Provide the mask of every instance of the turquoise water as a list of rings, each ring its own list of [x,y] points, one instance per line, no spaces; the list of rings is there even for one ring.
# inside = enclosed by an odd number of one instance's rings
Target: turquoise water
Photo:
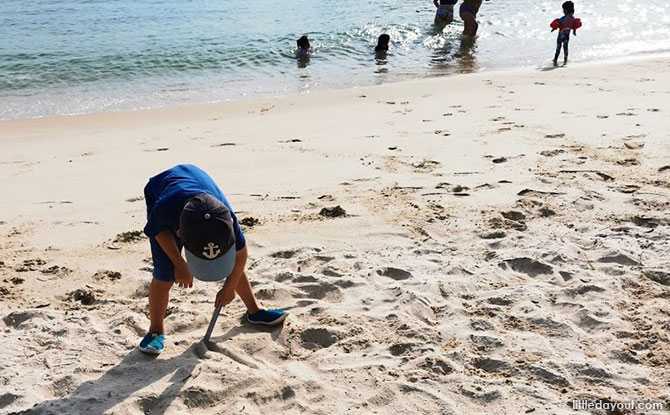
[[[384,2],[360,0],[321,1],[287,0],[276,3],[253,2],[238,0],[143,0],[0,0],[0,119],[82,113],[250,98],[351,87],[480,70],[546,66],[553,56],[555,37],[548,29],[549,22],[560,15],[561,1],[499,0],[485,1],[479,13],[480,31],[475,43],[462,40],[460,18],[441,32],[432,26],[434,11],[432,1],[388,0]],[[666,0],[590,0],[576,3],[577,14],[585,25],[571,41],[571,60],[590,61],[647,52],[665,51],[670,43],[670,3]],[[295,40],[304,33],[310,37],[314,51],[308,63],[295,60]],[[372,52],[378,35],[385,32],[392,36],[391,50],[386,59],[377,59]]]

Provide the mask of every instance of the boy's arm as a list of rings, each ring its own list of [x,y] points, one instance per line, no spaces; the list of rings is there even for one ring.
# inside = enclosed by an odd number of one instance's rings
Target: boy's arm
[[[215,301],[215,306],[221,305],[224,306],[232,302],[235,297],[235,289],[240,280],[244,271],[248,255],[247,246],[236,252],[234,268],[225,283],[223,288],[217,293]]]
[[[193,277],[189,271],[187,265],[180,252],[177,246],[175,238],[170,230],[166,229],[157,234],[155,238],[161,248],[171,261],[174,267],[174,273],[175,281],[181,288],[191,288],[193,284]]]

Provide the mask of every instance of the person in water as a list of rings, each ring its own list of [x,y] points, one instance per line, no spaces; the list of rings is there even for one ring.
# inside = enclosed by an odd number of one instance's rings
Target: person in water
[[[387,52],[389,47],[390,37],[388,34],[381,34],[378,39],[378,42],[375,48],[375,52],[379,54],[380,53],[385,53]]]
[[[297,41],[297,48],[298,46],[297,53],[298,57],[302,57],[303,58],[308,57],[311,51],[311,48],[309,40],[307,36],[303,34]]]
[[[454,12],[454,6],[458,0],[433,0],[434,5],[437,9],[434,21],[436,25],[447,25],[453,22]]]
[[[478,24],[476,20],[476,16],[478,12],[483,0],[463,0],[460,7],[459,12],[460,16],[464,23],[464,29],[463,34],[467,36],[475,37],[478,29]]]
[[[565,1],[562,6],[564,16],[559,19],[554,20],[551,25],[552,31],[559,30],[557,41],[557,45],[553,61],[554,65],[558,65],[557,61],[558,61],[562,47],[564,51],[564,64],[566,64],[568,60],[570,34],[571,30],[576,36],[576,29],[582,26],[580,19],[574,17],[574,3],[571,1]]]

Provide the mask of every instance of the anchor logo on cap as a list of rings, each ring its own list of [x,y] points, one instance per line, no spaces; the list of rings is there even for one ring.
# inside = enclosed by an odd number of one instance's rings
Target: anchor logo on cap
[[[209,259],[215,259],[221,252],[218,245],[217,245],[212,242],[209,242],[203,251],[203,256],[204,256]]]

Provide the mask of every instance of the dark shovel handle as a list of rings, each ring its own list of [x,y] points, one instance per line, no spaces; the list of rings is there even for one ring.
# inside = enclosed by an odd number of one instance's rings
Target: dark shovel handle
[[[203,339],[204,344],[205,343],[209,342],[212,333],[218,317],[221,309],[221,305],[220,305],[215,308],[215,309],[211,319],[206,333]]]

